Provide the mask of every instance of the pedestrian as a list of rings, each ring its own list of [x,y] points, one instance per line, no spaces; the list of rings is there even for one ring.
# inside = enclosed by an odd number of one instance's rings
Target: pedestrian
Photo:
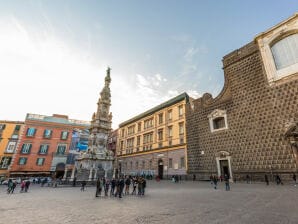
[[[76,182],[77,178],[75,177],[74,176],[73,183],[73,187],[77,186],[76,185]]]
[[[224,178],[225,183],[226,191],[230,191],[230,187],[229,178],[228,174],[226,174],[225,173]]]
[[[296,183],[296,177],[295,172],[292,177],[294,182],[294,186],[296,186],[297,181]]]
[[[218,179],[216,175],[215,174],[212,178],[212,182],[214,186],[214,189],[217,189],[217,185]]]
[[[146,181],[143,177],[142,186],[142,195],[144,196],[145,195]]]
[[[124,180],[122,176],[119,182],[119,198],[122,198],[122,193],[124,188],[125,182],[124,184]]]
[[[84,179],[81,183],[81,189],[79,190],[84,191],[85,191],[86,181]]]
[[[137,184],[137,180],[134,176],[132,182],[133,190],[131,194],[134,195],[136,194],[136,189],[138,182]]]
[[[281,184],[281,179],[279,175],[277,173],[276,177],[276,181],[277,185]]]
[[[111,182],[111,187],[110,196],[114,196],[114,192],[116,184],[116,181],[114,177]]]
[[[247,173],[246,178],[246,182],[247,184],[250,183],[250,177]]]
[[[25,185],[25,192],[28,192],[30,184],[30,180],[26,180]]]
[[[109,188],[110,184],[110,180],[108,179],[106,179],[104,190],[105,190],[105,196],[108,196]]]
[[[267,187],[269,184],[269,180],[267,174],[265,174],[265,180]]]
[[[25,180],[22,180],[21,185],[21,190],[20,191],[21,193],[24,192],[25,186]]]
[[[130,178],[128,176],[125,181],[125,195],[129,194],[129,189],[131,182]]]
[[[193,175],[193,181],[197,180],[196,179],[196,175],[194,173]]]
[[[97,197],[101,196],[102,187],[101,184],[100,180],[98,177],[96,184],[96,192],[95,197]]]
[[[10,194],[12,190],[13,184],[13,183],[12,179],[10,179],[8,180],[7,189],[7,193]]]
[[[213,178],[213,175],[210,175],[210,184],[212,185],[214,183],[214,179],[215,175]]]

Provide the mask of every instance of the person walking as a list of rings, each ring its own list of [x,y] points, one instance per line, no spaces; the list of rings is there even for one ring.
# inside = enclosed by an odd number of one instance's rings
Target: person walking
[[[125,182],[124,184],[124,180],[122,176],[119,182],[119,191],[118,195],[119,193],[119,198],[122,198],[122,193],[124,188]]]
[[[267,187],[269,184],[269,180],[267,174],[265,174],[265,180]]]
[[[295,172],[292,177],[294,182],[294,186],[296,186],[297,182],[296,181],[296,177]]]
[[[131,182],[130,176],[129,178],[128,175],[125,181],[125,195],[129,194],[129,190]]]
[[[216,175],[215,174],[212,178],[212,182],[214,186],[214,189],[217,189],[217,185],[218,179]]]
[[[108,196],[109,188],[110,184],[110,180],[108,179],[106,179],[104,190],[105,190],[105,196]]]
[[[114,196],[115,187],[116,185],[116,181],[114,177],[111,182],[111,187],[110,196]]]
[[[138,182],[137,184],[137,180],[134,176],[132,182],[133,190],[131,194],[134,195],[136,195],[136,189]]]
[[[13,184],[13,183],[12,179],[10,179],[8,180],[7,189],[7,194],[10,194],[12,190]]]
[[[102,187],[101,184],[100,180],[98,177],[96,184],[96,192],[95,197],[97,197],[101,196]]]
[[[25,185],[25,192],[28,192],[30,184],[30,180],[26,180]]]
[[[21,188],[20,193],[23,193],[25,188],[25,180],[22,180],[21,184]]]
[[[81,189],[79,190],[84,191],[85,191],[86,181],[84,179],[81,184]]]
[[[225,173],[224,178],[225,183],[226,191],[230,191],[230,187],[229,178],[228,174],[226,174]]]

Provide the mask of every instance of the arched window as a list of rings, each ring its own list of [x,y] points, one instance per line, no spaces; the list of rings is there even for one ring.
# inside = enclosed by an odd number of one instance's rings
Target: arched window
[[[279,70],[288,67],[297,63],[298,63],[298,35],[297,33],[288,36],[282,39],[271,46],[271,49],[274,60],[275,65],[277,70]]]

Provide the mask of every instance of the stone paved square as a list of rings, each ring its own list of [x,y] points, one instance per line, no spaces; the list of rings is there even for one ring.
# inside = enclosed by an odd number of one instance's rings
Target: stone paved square
[[[158,182],[152,181],[148,181],[145,197],[131,196],[125,196],[123,199],[106,197],[95,198],[95,187],[87,187],[86,192],[81,192],[79,187],[59,187],[55,188],[33,185],[28,193],[19,193],[19,185],[14,195],[7,195],[5,186],[0,186],[0,223],[7,224],[15,223],[28,224],[39,224],[86,223],[90,224],[117,223],[128,223],[132,224],[151,223],[163,223],[168,224],[177,223],[248,223],[246,224],[257,223],[271,224],[280,223],[298,223],[298,215],[297,211],[298,203],[298,187],[288,184],[289,185],[278,186],[272,183],[268,187],[261,183],[250,184],[242,183],[232,184],[230,192],[224,191],[224,183],[219,183],[219,189],[214,190],[209,182],[187,182],[173,183],[169,181],[164,181]]]

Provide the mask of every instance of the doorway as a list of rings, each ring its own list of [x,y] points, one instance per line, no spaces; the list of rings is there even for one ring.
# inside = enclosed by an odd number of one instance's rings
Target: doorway
[[[229,165],[228,160],[220,160],[220,167],[221,175],[224,177],[226,174],[230,179]]]
[[[56,169],[55,176],[57,179],[62,178],[63,178],[65,170],[65,164],[63,163],[59,163],[56,165]]]
[[[164,169],[163,162],[160,158],[160,160],[158,160],[158,175],[160,179],[163,179],[163,171]]]

